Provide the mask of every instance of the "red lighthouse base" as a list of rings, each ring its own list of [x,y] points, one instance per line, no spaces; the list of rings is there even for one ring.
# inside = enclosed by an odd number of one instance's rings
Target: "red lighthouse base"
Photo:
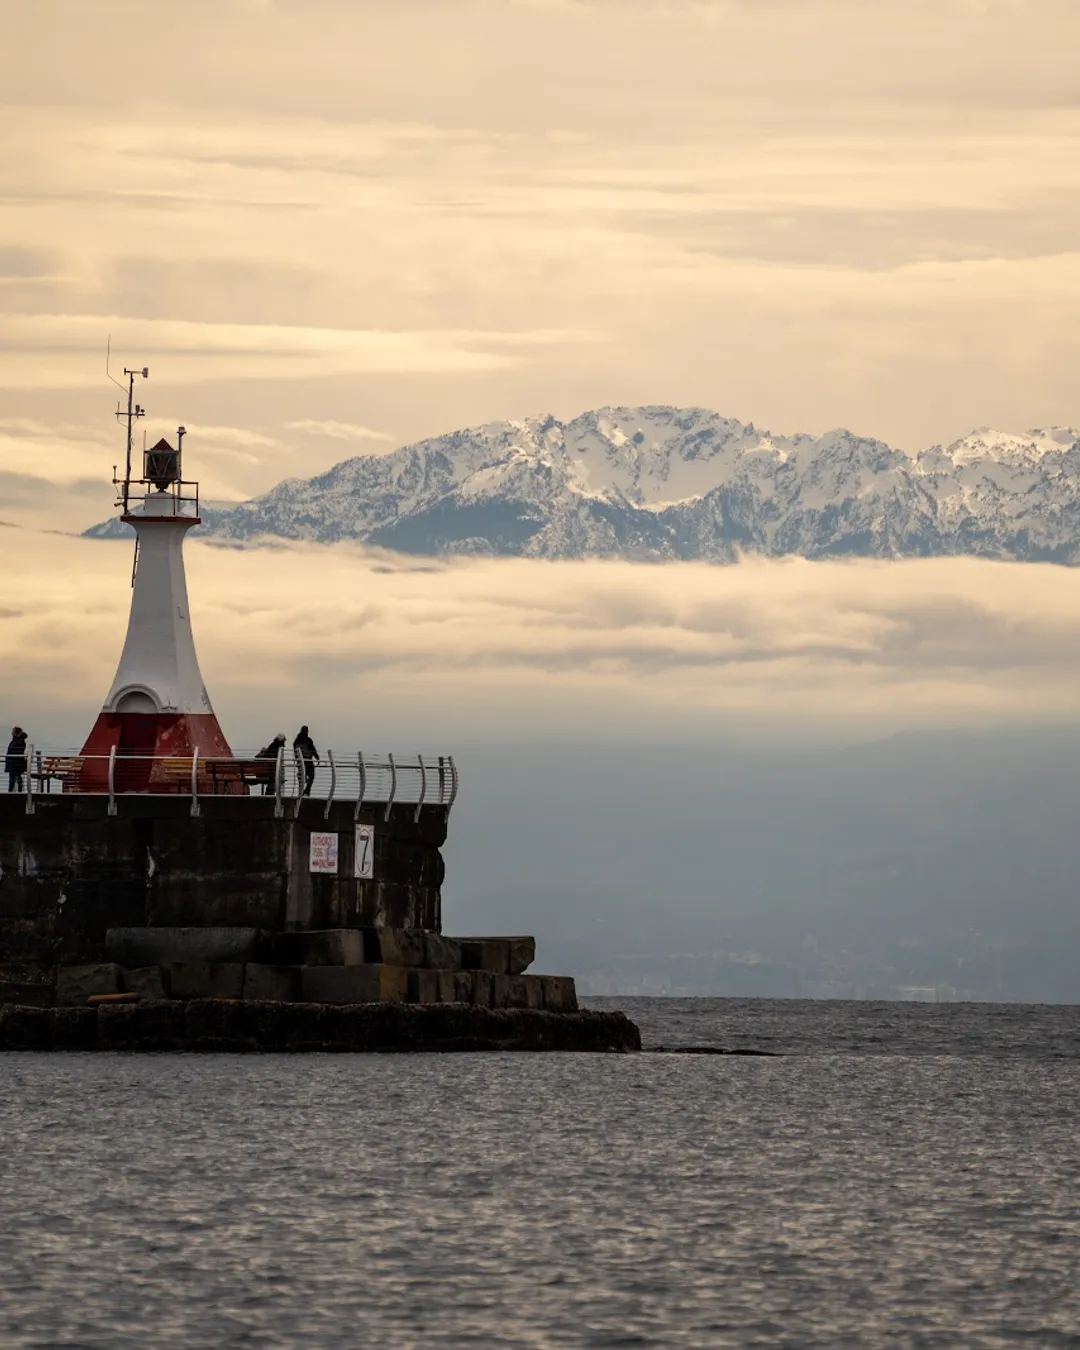
[[[232,758],[232,752],[214,714],[162,713],[115,713],[101,712],[80,753],[86,758],[79,774],[78,791],[106,791],[109,786],[109,763],[114,747],[116,753],[113,780],[114,790],[119,792],[166,791],[174,787],[162,761],[168,759],[191,758],[197,751],[199,758]]]

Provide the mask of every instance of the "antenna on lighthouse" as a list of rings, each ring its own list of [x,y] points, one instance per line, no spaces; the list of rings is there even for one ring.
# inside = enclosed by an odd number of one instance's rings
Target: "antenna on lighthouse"
[[[122,482],[116,478],[114,469],[114,485],[117,489],[118,505],[123,505],[123,514],[128,515],[131,478],[131,470],[134,424],[145,415],[145,409],[134,401],[134,384],[137,377],[148,378],[149,371],[147,366],[140,369],[132,369],[124,368],[123,372],[127,379],[127,403],[126,410],[119,403],[115,414],[118,421],[126,423],[126,446],[125,473]],[[111,336],[107,350],[106,372],[109,379],[123,389],[123,385],[110,374],[109,361],[111,353]]]

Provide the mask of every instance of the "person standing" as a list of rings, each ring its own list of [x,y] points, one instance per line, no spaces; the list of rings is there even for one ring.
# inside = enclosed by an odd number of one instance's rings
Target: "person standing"
[[[8,775],[8,792],[24,791],[24,775],[29,771],[26,753],[27,733],[20,727],[16,726],[12,728],[11,739],[6,752],[4,767]]]
[[[305,779],[304,796],[310,795],[315,777],[315,767],[319,760],[319,754],[307,727],[306,723],[301,728],[293,743],[294,751],[298,753],[303,763]]]

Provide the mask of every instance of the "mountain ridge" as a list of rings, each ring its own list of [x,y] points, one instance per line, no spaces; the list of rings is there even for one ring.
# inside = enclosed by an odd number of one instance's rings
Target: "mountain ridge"
[[[551,415],[483,424],[405,446],[387,454],[354,456],[309,479],[289,478],[252,500],[208,513],[203,529],[215,537],[245,541],[267,536],[330,543],[350,539],[407,553],[734,562],[747,553],[814,558],[853,556],[890,558],[961,555],[1075,563],[1080,561],[1080,430],[1064,427],[1040,428],[1021,435],[979,428],[954,442],[911,454],[841,428],[815,435],[778,436],[705,409],[648,405],[594,409],[563,423]],[[92,537],[116,536],[116,521],[87,530]]]

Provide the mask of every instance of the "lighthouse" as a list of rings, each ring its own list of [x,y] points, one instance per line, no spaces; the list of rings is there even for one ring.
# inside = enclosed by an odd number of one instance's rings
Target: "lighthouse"
[[[117,480],[121,520],[134,528],[136,536],[129,621],[120,661],[105,703],[84,745],[83,791],[101,774],[110,755],[126,759],[124,777],[126,790],[151,789],[157,775],[155,762],[171,757],[230,757],[232,752],[213,711],[199,667],[191,623],[183,554],[184,536],[199,523],[198,483],[184,479],[182,471],[183,426],[178,429],[175,449],[165,438],[143,452],[142,476],[131,477],[131,427],[142,411],[132,400],[136,371],[124,371],[129,376],[127,465],[123,480]]]

